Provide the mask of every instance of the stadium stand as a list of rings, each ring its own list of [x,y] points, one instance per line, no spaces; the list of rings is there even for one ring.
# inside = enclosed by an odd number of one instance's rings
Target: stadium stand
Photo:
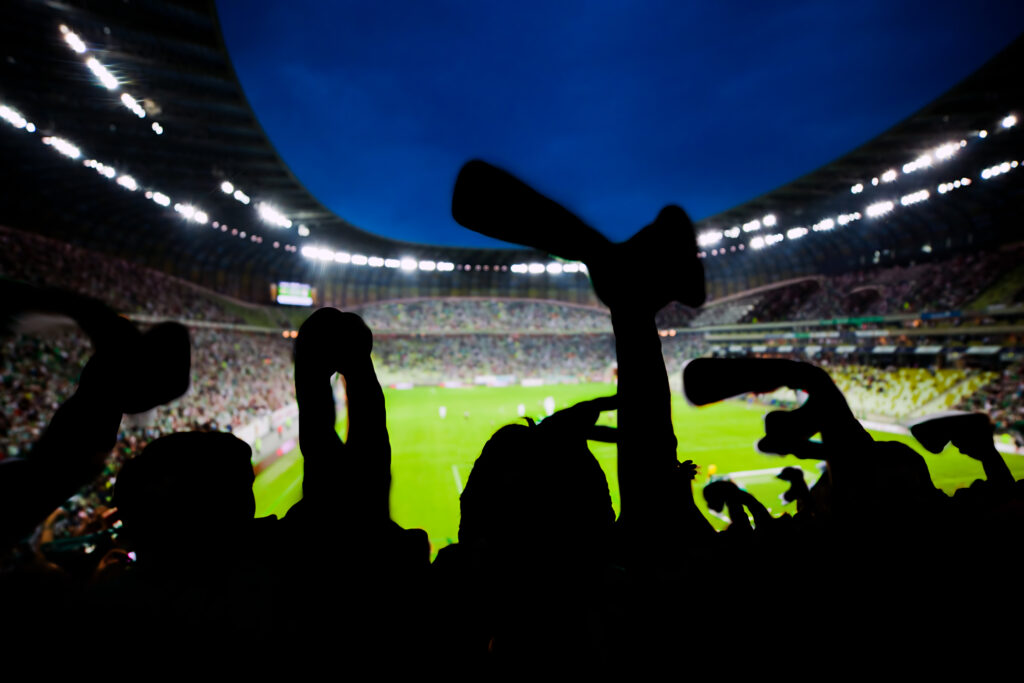
[[[352,309],[364,319],[371,328],[382,333],[452,333],[475,332],[498,333],[566,333],[611,332],[611,327],[607,312],[603,310],[572,306],[559,302],[548,302],[531,300],[468,299],[443,298],[381,303]]]

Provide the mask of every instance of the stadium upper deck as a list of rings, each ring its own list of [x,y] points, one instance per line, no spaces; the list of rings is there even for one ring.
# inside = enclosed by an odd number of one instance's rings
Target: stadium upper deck
[[[402,297],[471,295],[543,298],[592,303],[589,281],[579,270],[527,250],[458,249],[399,242],[358,229],[320,204],[291,173],[268,140],[246,100],[224,46],[214,4],[159,1],[113,5],[88,2],[44,3],[19,0],[6,6],[0,31],[7,55],[0,65],[0,145],[4,152],[0,224],[37,231],[149,265],[243,299],[265,302],[271,281],[305,281],[319,287],[323,299],[345,305]],[[954,252],[989,248],[1014,240],[1023,200],[1017,167],[1024,151],[1017,119],[1024,111],[1017,71],[1024,45],[1022,38],[946,94],[874,140],[810,174],[698,224],[711,296],[718,297],[790,278],[945,258]]]

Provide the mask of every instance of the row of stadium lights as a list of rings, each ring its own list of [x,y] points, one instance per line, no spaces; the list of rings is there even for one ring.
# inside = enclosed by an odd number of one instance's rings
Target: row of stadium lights
[[[164,208],[170,208],[188,221],[204,225],[211,222],[206,212],[190,204],[174,203],[168,195],[155,189],[146,189],[144,193],[145,198]],[[124,189],[133,192],[140,190],[140,184],[133,176],[126,174],[119,174],[114,167],[94,159],[85,159],[82,163],[85,168],[90,168],[106,179],[111,180]],[[43,136],[41,142],[66,157],[76,160],[83,156],[81,149],[70,141],[57,136]],[[9,106],[0,104],[0,117],[16,128],[33,134],[37,129],[35,125],[16,110]],[[265,240],[261,235],[248,234],[245,230],[232,229],[228,226],[212,220],[213,228],[243,239],[247,238],[254,243],[261,244]],[[299,251],[294,245],[284,244],[284,250],[292,252]],[[280,242],[274,241],[274,249],[282,246]]]
[[[120,89],[121,84],[109,69],[93,56],[85,58],[85,66],[93,73],[104,88],[111,91]],[[293,223],[273,206],[261,201],[255,207],[260,217],[266,222],[279,227],[290,228]],[[205,225],[210,222],[208,214],[201,209],[187,203],[175,203],[172,209],[187,220]],[[65,25],[61,25],[59,29],[66,43],[76,54],[83,55],[90,51],[83,39]],[[217,221],[212,221],[212,227],[221,231],[258,244],[263,243],[263,236],[230,227]],[[71,158],[79,159],[80,151],[74,145],[60,138],[44,138],[43,142],[52,145],[60,152]],[[146,112],[129,93],[121,93],[120,102],[139,118],[146,118]],[[249,206],[251,199],[241,190],[235,188],[226,180],[221,186],[222,190],[241,203]],[[87,160],[83,163],[111,180],[116,173],[113,168],[95,160]],[[145,197],[166,208],[171,206],[171,198],[158,190],[145,191]],[[138,183],[129,176],[119,176],[117,183],[132,191],[138,190]],[[165,131],[159,122],[152,122],[151,129],[159,136]],[[299,225],[299,236],[307,236],[309,232],[307,226]],[[285,251],[296,252],[298,247],[286,244]],[[274,241],[273,248],[280,248],[281,242]]]
[[[319,261],[377,268],[399,269],[406,272],[419,271],[430,272],[481,271],[507,272],[536,275],[546,273],[551,275],[587,273],[586,266],[581,263],[563,263],[559,262],[504,265],[458,264],[446,261],[418,260],[412,257],[394,258],[385,258],[332,250],[322,247],[306,246],[301,249],[302,256]]]
[[[319,247],[304,247],[301,251],[305,257],[322,261],[373,267],[396,268],[406,271],[449,272],[457,270],[472,271],[490,271],[492,266],[477,264],[456,264],[445,261],[418,260],[406,257],[400,259],[361,255]],[[535,274],[586,273],[586,268],[582,264],[553,262],[546,264],[493,265],[494,271]],[[269,203],[259,201],[254,208],[264,222],[283,229],[290,229],[294,223],[284,213]],[[89,56],[84,63],[97,78],[102,86],[109,90],[117,90],[121,86],[118,80],[97,58]],[[173,209],[188,221],[204,224],[210,222],[207,212],[190,204],[174,203]],[[60,25],[60,31],[69,47],[81,56],[89,50],[83,39],[64,25]],[[251,197],[227,179],[220,183],[220,190],[244,205],[250,205]],[[60,138],[45,138],[44,143],[52,145],[67,156],[77,159],[82,155],[76,146]],[[146,112],[128,93],[122,93],[121,102],[139,118],[145,118]],[[117,174],[113,168],[95,160],[86,160],[85,165],[95,169],[110,180]],[[163,207],[171,207],[171,198],[160,191],[146,191],[145,196]],[[120,185],[133,191],[138,189],[138,183],[129,176],[121,176],[116,180]],[[309,237],[310,231],[306,225],[299,224],[296,231],[300,237]],[[213,220],[212,227],[226,233],[230,227]],[[244,239],[248,235],[244,230],[230,229],[231,234]],[[152,128],[158,135],[163,133],[163,128],[155,121]],[[263,243],[263,236],[249,235],[253,243]],[[284,245],[287,251],[299,251],[294,245]],[[32,133],[35,129],[34,124],[28,124]],[[275,240],[274,249],[281,245]],[[17,117],[21,116],[8,108]]]
[[[458,266],[450,262],[418,261],[409,257],[398,259],[352,254],[323,247],[303,247],[301,253],[308,258],[328,262],[421,271],[490,270],[490,266],[462,264]],[[751,249],[761,249],[787,239],[794,240],[813,232],[827,231],[862,219],[860,211],[820,220],[809,230],[799,225],[782,233],[755,236],[748,243]],[[739,235],[778,225],[776,216],[769,214],[723,231],[707,231],[698,235],[698,246],[703,247],[715,245],[724,238],[737,239]],[[551,262],[494,266],[494,270],[509,271],[518,274],[536,274],[586,273],[586,267],[580,263]],[[945,143],[903,165],[902,171],[906,175],[950,158],[968,143],[962,139],[958,143]],[[271,225],[287,229],[294,224],[282,212],[268,203],[260,202],[255,207],[260,218]],[[87,160],[83,163],[132,192],[139,188],[132,176],[118,176],[113,168],[94,160]],[[106,89],[115,91],[120,85],[115,76],[93,56],[84,62]],[[0,116],[16,127],[31,133],[37,128],[12,108],[0,104]],[[66,156],[76,159],[81,156],[80,149],[60,137],[48,136],[41,140]],[[210,220],[206,212],[191,205],[176,203],[173,209],[190,221],[205,224]],[[83,40],[64,25],[59,27],[66,43],[78,54],[84,54],[89,50]],[[867,218],[876,218],[887,214],[895,208],[894,201],[884,200],[864,207]],[[983,170],[980,176],[984,181],[1017,168],[1019,163],[1014,159]],[[227,180],[221,182],[221,191],[248,206],[251,198]],[[926,188],[902,196],[900,206],[909,206],[929,199],[931,195]],[[967,177],[938,185],[937,191],[942,194],[970,185],[972,181]],[[127,92],[120,97],[123,105],[141,119],[147,114]],[[898,171],[890,169],[870,181],[873,187],[897,180]],[[145,197],[164,207],[171,206],[170,198],[159,191],[146,191]],[[710,256],[716,256],[745,250],[747,245],[741,244],[711,249]],[[1011,113],[1002,119],[1001,127],[1008,130],[1017,124],[1017,117]],[[866,190],[862,182],[851,186],[851,194],[859,194]],[[310,236],[309,227],[299,224],[297,231],[300,237]],[[212,227],[226,233],[230,227],[213,220]],[[245,239],[247,232],[230,228],[231,235]],[[155,121],[151,127],[159,136],[164,130]],[[263,243],[262,235],[250,235],[251,242]],[[979,130],[978,139],[988,138],[988,130]],[[286,251],[297,252],[297,246],[285,244]],[[704,249],[697,256],[705,259],[709,253]],[[280,242],[274,241],[273,248],[280,248]]]
[[[84,64],[94,75],[103,87],[111,91],[120,90],[120,81],[95,57],[90,56],[84,58]],[[59,29],[66,44],[78,55],[85,55],[89,50],[85,42],[65,25],[60,25]],[[138,118],[142,119],[147,117],[145,109],[139,105],[137,100],[125,91],[120,96],[120,102]],[[157,135],[162,135],[164,130],[159,122],[153,121],[150,129]]]
[[[878,218],[896,209],[896,201],[884,200],[866,206],[863,215],[859,211],[840,215],[835,218],[826,218],[812,225],[811,230],[801,226],[793,227],[782,233],[755,236],[747,243],[751,249],[761,249],[787,239],[792,240],[800,238],[812,232],[832,231],[836,226],[844,226],[864,218]],[[907,175],[953,157],[959,150],[967,145],[967,141],[963,139],[956,143],[945,143],[903,165],[902,172]],[[712,230],[701,233],[698,237],[698,246],[705,247],[716,245],[724,238],[736,239],[740,237],[741,227],[735,226],[725,231]],[[979,175],[983,181],[1018,168],[1019,162],[1015,160],[1003,162],[985,169]],[[899,206],[909,206],[928,200],[932,193],[925,188],[901,196]],[[760,230],[761,226],[772,227],[777,224],[776,216],[770,214],[742,225],[742,233]],[[954,190],[970,186],[972,182],[971,178],[963,177],[957,180],[941,183],[936,189],[939,194],[945,194]],[[894,182],[900,174],[894,169],[890,169],[870,180],[873,187]],[[745,250],[746,245],[741,244],[711,249],[710,256],[716,256]],[[1018,123],[1016,115],[1009,114],[1000,121],[1001,128],[1010,129]],[[860,194],[866,189],[862,182],[851,186],[851,194]],[[990,134],[985,129],[977,132],[978,139],[985,139]],[[705,259],[709,253],[705,250],[697,254]]]

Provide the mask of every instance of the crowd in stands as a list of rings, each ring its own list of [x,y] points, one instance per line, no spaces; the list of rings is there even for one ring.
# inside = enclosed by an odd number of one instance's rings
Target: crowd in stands
[[[711,301],[697,313],[673,303],[659,314],[658,327],[707,326],[729,324],[829,319],[839,317],[876,316],[903,313],[940,312],[955,310],[972,302],[1020,260],[1015,252],[993,251],[967,255],[933,263],[868,269],[835,276],[815,276],[765,291],[720,302]]]
[[[950,368],[886,368],[861,365],[840,365],[828,367],[828,371],[836,385],[843,393],[854,414],[860,417],[905,419],[919,415],[921,411],[936,412],[946,409],[950,405],[930,405],[957,385],[968,383],[975,388],[991,380],[995,374],[981,371]]]
[[[598,309],[547,301],[461,298],[441,298],[378,303],[352,309],[364,319],[371,328],[384,334],[396,333],[415,334],[483,332],[494,333],[532,333],[567,334],[612,331],[607,311]]]
[[[155,315],[163,318],[240,323],[242,319],[227,312],[221,304],[192,285],[151,269],[41,236],[0,227],[0,272],[4,278],[22,281],[33,285],[57,287],[89,296],[104,302],[119,312]]]
[[[973,301],[1011,266],[1019,262],[1016,252],[992,251],[965,255],[932,263],[872,269],[801,282],[761,295],[742,322],[821,319],[840,317],[881,315],[955,310]]]
[[[1018,445],[1024,445],[1024,364],[1017,362],[1009,365],[978,390],[964,398],[956,407],[961,410],[984,412],[990,416],[998,432],[1010,434]]]
[[[446,380],[472,381],[477,375],[502,375],[520,378],[570,377],[580,379],[605,378],[614,362],[614,338],[609,334],[507,335],[476,335],[381,336],[374,341],[374,357],[379,361],[382,377],[434,383]]]

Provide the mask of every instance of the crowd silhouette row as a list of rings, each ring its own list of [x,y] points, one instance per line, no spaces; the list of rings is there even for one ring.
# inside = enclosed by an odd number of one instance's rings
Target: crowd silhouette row
[[[789,387],[807,395],[799,408],[768,413],[759,449],[824,462],[825,474],[809,485],[796,467],[781,472],[798,511],[778,517],[731,481],[715,481],[701,491],[711,510],[727,510],[731,526],[717,533],[696,507],[692,487],[697,472],[672,428],[670,383],[655,316],[672,300],[696,308],[706,297],[693,227],[683,210],[670,205],[628,242],[612,244],[563,209],[490,165],[471,161],[457,181],[452,215],[472,229],[586,263],[597,295],[610,311],[618,382],[616,395],[576,404],[545,419],[501,427],[482,448],[462,493],[458,543],[443,548],[432,563],[426,533],[396,525],[389,513],[391,451],[382,389],[372,359],[375,337],[360,316],[328,307],[316,310],[302,325],[294,342],[294,384],[303,461],[302,500],[282,519],[254,519],[251,448],[230,433],[213,430],[176,431],[150,441],[140,452],[120,428],[123,415],[148,412],[183,395],[199,362],[185,327],[169,322],[142,331],[101,304],[76,295],[36,289],[24,305],[71,315],[93,343],[80,374],[27,455],[0,460],[0,532],[14,562],[1,583],[6,628],[29,638],[82,614],[116,629],[123,652],[211,649],[223,657],[245,652],[272,632],[279,640],[301,644],[305,658],[371,657],[382,667],[392,658],[445,655],[457,662],[567,659],[591,663],[648,653],[697,656],[706,632],[725,638],[722,654],[756,657],[788,643],[786,635],[759,621],[774,605],[803,637],[827,638],[829,653],[856,654],[870,640],[890,647],[941,623],[981,625],[1004,608],[998,600],[977,599],[965,588],[1015,564],[1024,514],[1024,490],[993,446],[992,424],[983,413],[960,414],[915,424],[914,435],[933,452],[951,442],[983,466],[985,478],[951,496],[934,487],[923,457],[901,443],[877,441],[859,424],[830,375],[814,365],[785,359],[696,359],[682,369],[685,398],[697,405]],[[121,451],[111,507],[101,514],[118,532],[118,541],[85,569],[53,566],[22,542],[42,521],[47,533],[76,521],[55,519],[53,511],[108,467],[112,448]],[[285,391],[244,372],[197,378],[209,428],[230,423],[217,412],[233,394]],[[615,442],[621,507],[616,517],[604,473],[588,449],[587,440]],[[343,440],[337,432],[333,375],[344,377],[348,431]],[[621,264],[648,262],[655,255],[673,254],[677,268],[651,275]],[[231,348],[239,364],[254,369],[263,362],[258,345]],[[615,410],[616,429],[596,424],[601,413]],[[201,471],[174,465],[185,456],[204,463]],[[964,593],[947,599],[951,576]],[[802,595],[793,587],[798,580],[814,581]]]

